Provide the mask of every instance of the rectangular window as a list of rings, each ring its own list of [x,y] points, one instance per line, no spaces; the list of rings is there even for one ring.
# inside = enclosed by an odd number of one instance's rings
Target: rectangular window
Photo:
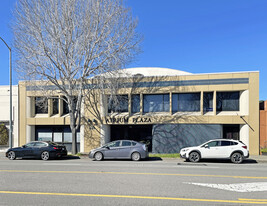
[[[200,111],[200,93],[182,93],[178,94],[173,94],[172,97],[172,111],[175,112],[193,112]]]
[[[57,125],[59,126],[36,126],[36,140],[43,141],[51,141],[61,143],[71,143],[72,141],[72,135],[71,130],[69,126],[61,126]],[[80,130],[78,130],[76,134],[77,142],[78,143],[80,143]]]
[[[217,111],[239,111],[239,102],[240,92],[217,92],[216,99],[216,107]]]
[[[35,114],[47,114],[48,112],[48,103],[47,98],[43,97],[35,97]]]
[[[53,115],[55,115],[59,113],[59,102],[58,98],[54,98],[52,99],[53,107]]]
[[[63,99],[63,114],[69,114],[70,110],[69,112],[69,107],[67,98],[65,97],[63,97],[64,101]],[[77,102],[77,97],[76,96],[72,96],[74,103],[73,107],[75,108],[73,108],[75,111]]]
[[[139,94],[137,95],[132,95],[131,98],[131,111],[132,113],[136,113],[140,112],[140,96]]]
[[[146,94],[148,95],[143,95],[143,109],[144,113],[153,112],[169,112],[170,110],[170,103],[169,94]]]
[[[119,112],[117,113],[128,112],[128,95],[118,95],[114,96],[108,96],[108,113]]]
[[[213,111],[213,92],[204,92],[203,95],[203,110],[204,112],[208,112]]]

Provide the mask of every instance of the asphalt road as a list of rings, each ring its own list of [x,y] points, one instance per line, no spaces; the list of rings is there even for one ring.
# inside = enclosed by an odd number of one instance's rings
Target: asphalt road
[[[2,158],[0,161],[0,205],[28,205],[102,205],[155,205],[192,205],[196,206],[200,205],[267,205],[267,163],[246,162],[240,165],[236,165],[228,162],[201,162],[196,164],[184,162],[180,160],[160,160],[154,159],[146,161],[134,162],[126,160],[118,161],[103,161],[99,162],[90,160],[86,158],[43,161],[41,160],[18,160],[12,161]]]

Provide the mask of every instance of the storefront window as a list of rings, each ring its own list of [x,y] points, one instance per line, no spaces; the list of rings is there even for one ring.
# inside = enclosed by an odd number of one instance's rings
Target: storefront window
[[[68,102],[66,97],[63,97],[64,101],[63,99],[63,114],[69,114],[69,107]],[[73,96],[72,99],[73,97],[74,105],[74,110],[76,107],[77,101],[77,97]]]
[[[136,113],[140,112],[140,96],[139,94],[137,95],[132,95],[131,98],[131,111],[132,113]]]
[[[208,112],[213,111],[213,92],[204,92],[203,95],[203,110],[204,112]]]
[[[216,105],[217,111],[239,111],[239,99],[240,93],[238,92],[217,92],[216,97]]]
[[[128,95],[117,95],[115,96],[109,96],[108,99],[108,113],[119,112],[117,113],[128,112]]]
[[[72,135],[71,130],[69,126],[36,126],[36,140],[43,141],[51,141],[61,143],[71,143],[72,141]],[[81,142],[80,141],[80,131],[78,130],[76,134],[77,139],[77,143]]]
[[[153,112],[169,112],[170,110],[170,105],[169,94],[148,94],[143,96],[143,109],[144,113]]]
[[[182,93],[178,94],[173,94],[172,97],[172,111],[175,112],[191,112],[200,111],[200,93]]]
[[[35,97],[35,113],[38,114],[47,114],[48,112],[48,103],[47,98],[43,97]]]

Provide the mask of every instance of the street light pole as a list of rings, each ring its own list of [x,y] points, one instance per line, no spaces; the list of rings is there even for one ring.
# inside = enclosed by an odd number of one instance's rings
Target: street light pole
[[[11,47],[9,47],[7,43],[0,37],[1,41],[2,40],[9,50],[9,61],[10,71],[9,69],[10,77],[10,112],[9,129],[9,147],[12,148],[12,133],[13,129],[12,122],[12,58]]]

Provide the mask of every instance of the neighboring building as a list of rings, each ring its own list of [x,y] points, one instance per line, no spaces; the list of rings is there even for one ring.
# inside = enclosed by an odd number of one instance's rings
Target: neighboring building
[[[4,124],[8,130],[9,130],[10,114],[10,86],[0,86],[0,114],[1,112],[0,119],[0,124]],[[12,146],[14,147],[18,146],[18,86],[13,86],[12,89],[12,117],[13,123],[12,125],[13,129]],[[9,131],[8,132],[9,135]]]
[[[154,153],[177,153],[182,147],[200,144],[210,139],[221,138],[238,139],[247,144],[252,155],[259,155],[259,72],[214,73],[210,74],[193,74],[177,70],[161,68],[134,68],[122,70],[127,74],[120,78],[121,82],[117,92],[117,101],[113,101],[108,91],[100,98],[103,103],[97,106],[102,116],[101,122],[92,116],[84,109],[83,113],[90,124],[83,124],[78,135],[79,151],[87,153],[92,148],[104,143],[119,139],[130,139],[147,142],[149,146],[149,150]],[[31,140],[46,139],[71,145],[71,133],[69,127],[69,116],[63,101],[50,99],[46,110],[38,107],[35,103],[40,96],[37,90],[27,86],[25,82],[19,82],[19,88],[20,110],[19,115],[20,121],[19,142],[20,146]],[[59,95],[55,89],[54,95]],[[50,91],[54,87],[49,87]]]
[[[260,148],[267,148],[267,101],[264,101],[260,103]]]

